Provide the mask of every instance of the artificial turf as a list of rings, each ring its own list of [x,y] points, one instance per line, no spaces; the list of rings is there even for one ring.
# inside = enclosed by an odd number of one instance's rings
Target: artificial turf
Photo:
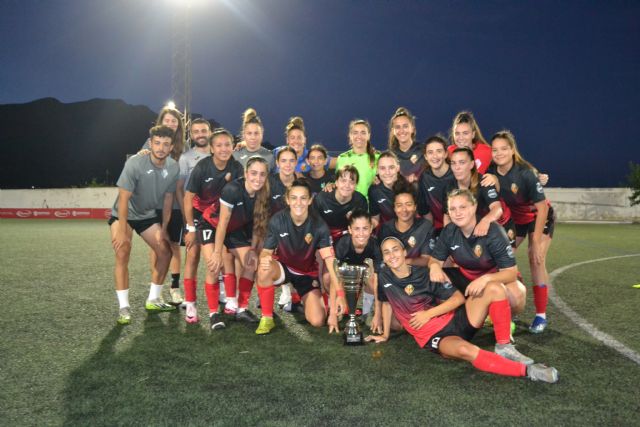
[[[209,332],[206,320],[197,325],[185,325],[182,313],[145,314],[143,306],[147,291],[148,259],[144,242],[135,237],[131,265],[133,323],[124,327],[115,325],[117,306],[112,280],[113,257],[106,223],[94,221],[0,220],[0,281],[5,299],[0,344],[0,425],[496,425],[638,425],[640,367],[584,333],[552,306],[549,311],[550,328],[538,337],[525,331],[532,316],[532,302],[518,321],[519,328],[514,337],[521,352],[558,368],[561,381],[553,385],[495,376],[474,370],[468,363],[446,360],[420,349],[408,335],[399,334],[386,344],[344,348],[340,337],[310,327],[300,318],[276,309],[278,326],[271,335],[258,337],[250,327],[230,321],[226,330]],[[636,315],[640,292],[630,286],[640,282],[639,256],[579,266],[560,275],[555,282],[557,294],[589,321],[640,353]],[[549,256],[548,270],[590,259],[640,252],[640,225],[575,225],[559,224]],[[485,349],[493,348],[492,331],[483,328],[474,341]],[[518,252],[519,265],[528,281],[525,249]],[[205,313],[204,294],[199,286],[199,309]]]

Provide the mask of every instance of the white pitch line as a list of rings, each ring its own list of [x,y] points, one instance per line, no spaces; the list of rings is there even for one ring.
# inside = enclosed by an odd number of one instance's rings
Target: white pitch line
[[[581,328],[589,334],[609,347],[617,351],[640,366],[640,354],[629,348],[611,336],[601,331],[573,310],[556,294],[553,286],[550,286],[548,292],[550,301],[568,317]],[[552,271],[549,275],[549,282],[553,285],[553,280],[562,273],[572,268],[586,264],[623,258],[640,256],[640,253],[634,254],[610,257],[596,259],[570,264]]]

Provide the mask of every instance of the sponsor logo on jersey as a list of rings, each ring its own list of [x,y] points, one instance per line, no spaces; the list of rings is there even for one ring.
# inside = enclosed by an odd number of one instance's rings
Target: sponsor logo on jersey
[[[435,248],[436,240],[432,238],[433,239],[429,239],[429,247],[432,251]]]
[[[541,184],[541,183],[537,182],[539,183],[536,183],[536,191],[539,193],[543,193],[543,188]]]
[[[392,283],[387,283],[382,286],[385,288],[387,288],[392,286]]]
[[[243,202],[239,202],[235,205],[238,206],[244,205],[243,204]]]
[[[416,238],[414,236],[410,236],[407,242],[407,243],[412,249],[416,244]]]
[[[153,173],[153,169],[151,169],[146,172],[148,174],[149,174]]]
[[[385,198],[381,198],[383,199],[380,199],[376,202],[380,204],[381,203],[382,203],[388,199]]]
[[[246,153],[245,155],[241,155],[240,158],[241,160],[245,160],[243,159],[247,158],[248,155]]]
[[[352,211],[348,211],[345,216],[346,216],[347,220],[348,219],[351,217],[352,213]],[[343,230],[343,234],[346,234],[347,233],[346,229],[344,232]]]
[[[452,249],[450,250],[454,251],[460,247],[459,245],[455,245],[449,248]]]
[[[331,209],[327,209],[329,210],[323,210],[323,213],[326,214],[333,212]]]
[[[497,191],[494,189],[490,189],[488,192],[488,197],[494,199],[498,197]]]
[[[280,233],[279,236],[283,238],[284,237],[288,236],[290,234],[287,232],[283,233]]]
[[[271,197],[273,198],[271,199],[275,200],[279,198],[280,197],[282,196],[279,194],[277,194]]]
[[[304,238],[305,242],[308,244],[310,244],[311,243],[313,239],[313,235],[311,233],[307,233]]]
[[[415,154],[414,154],[410,157],[410,161],[414,164],[418,161],[418,156]]]
[[[507,245],[506,250],[507,254],[510,258],[514,258],[515,257],[513,249],[511,245]]]
[[[510,188],[513,194],[517,194],[517,193],[519,189],[519,188],[516,183],[512,183]]]
[[[452,282],[444,282],[443,285],[444,288],[446,289],[450,289],[454,286],[450,283]]]
[[[204,182],[207,183],[212,181],[213,179],[213,177],[209,177],[205,179]]]
[[[408,295],[412,295],[414,290],[414,287],[411,283],[404,288],[405,293]]]
[[[478,244],[474,247],[473,251],[476,257],[479,258],[483,253],[483,249],[481,245],[479,244]]]
[[[435,189],[435,186],[430,186],[432,187],[428,187],[427,191],[430,192]]]

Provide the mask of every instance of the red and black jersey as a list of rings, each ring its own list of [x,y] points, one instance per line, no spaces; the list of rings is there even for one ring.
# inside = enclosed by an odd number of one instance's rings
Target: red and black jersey
[[[273,174],[269,175],[269,182],[271,195],[271,199],[270,203],[272,215],[286,208],[287,206],[286,200],[285,200],[287,188],[280,178],[278,172]]]
[[[425,166],[426,161],[424,157],[424,144],[420,143],[414,141],[410,148],[405,152],[401,151],[399,148],[391,150],[398,158],[400,165],[400,173],[405,177],[412,175],[420,176]]]
[[[474,195],[476,197],[477,203],[476,216],[478,220],[482,218],[489,213],[491,204],[498,201],[501,205],[503,212],[501,216],[497,222],[501,225],[505,224],[510,220],[511,216],[509,207],[506,204],[500,197],[496,187],[492,185],[488,186],[482,186],[478,183],[478,187]],[[453,190],[460,188],[458,182],[454,179],[449,185],[445,192],[446,195]],[[479,182],[482,181],[482,175],[479,175]],[[445,213],[448,213],[448,210],[445,203]]]
[[[410,275],[404,278],[400,278],[394,274],[392,270],[385,266],[378,273],[378,299],[390,303],[395,316],[401,323],[406,331],[412,335],[420,347],[424,347],[430,338],[439,331],[453,318],[454,310],[431,319],[418,330],[410,326],[411,314],[431,308],[450,298],[456,290],[451,284],[445,284],[431,281],[429,277],[429,270],[425,267],[410,266]]]
[[[500,196],[511,210],[511,214],[515,224],[521,225],[528,224],[535,220],[537,211],[535,203],[546,200],[542,186],[533,170],[515,163],[511,169],[504,175],[499,174],[495,165],[491,165],[488,172],[497,176],[500,184]]]
[[[331,183],[335,181],[335,174],[333,171],[327,170],[322,177],[317,179],[312,177],[310,172],[305,173],[304,176],[310,187],[311,188],[312,196],[314,196],[322,191],[327,183]]]
[[[390,221],[386,223],[380,228],[379,239],[381,241],[388,237],[396,237],[402,242],[407,252],[407,258],[417,258],[423,255],[429,255],[435,243],[434,229],[430,221],[423,218],[416,218],[410,228],[404,232],[400,232],[396,227],[396,221]]]
[[[365,260],[370,258],[373,262],[374,271],[377,273],[383,264],[381,252],[377,239],[372,235],[362,253],[357,253],[355,249],[350,235],[348,233],[335,244],[335,255],[337,260],[341,263],[346,263],[350,265],[366,265]]]
[[[419,197],[418,195],[418,213],[421,215],[432,214],[434,227],[438,230],[443,227],[443,217],[446,205],[446,189],[455,182],[455,178],[450,168],[442,177],[436,177],[430,169],[425,170],[419,179],[418,184]]]
[[[356,209],[368,210],[368,206],[366,198],[358,192],[354,192],[351,200],[341,205],[335,198],[336,189],[331,192],[322,192],[317,194],[314,198],[312,207],[324,220],[329,227],[331,233],[331,237],[336,241],[343,235],[347,233],[349,218],[352,211]]]
[[[368,193],[369,207],[369,211],[372,216],[380,215],[380,224],[384,224],[388,221],[396,218],[394,210],[394,200],[395,194],[393,190],[386,187],[383,183],[372,185],[369,189]]]
[[[223,189],[220,198],[220,204],[228,207],[231,211],[231,216],[227,228],[227,232],[230,232],[241,229],[246,229],[251,235],[253,222],[255,199],[255,194],[252,198],[248,193],[245,184],[245,178],[240,178],[226,185]],[[205,218],[216,228],[219,217],[217,216],[213,219]]]
[[[219,212],[219,199],[223,188],[227,183],[243,176],[243,169],[240,163],[232,158],[228,161],[224,169],[220,170],[215,165],[212,157],[206,157],[199,161],[194,168],[190,176],[186,190],[195,194],[193,201],[193,208],[203,213],[206,209],[210,210],[211,215],[217,216]]]
[[[462,274],[469,280],[474,280],[485,274],[495,272],[499,269],[509,268],[516,265],[515,255],[504,228],[491,222],[487,236],[478,237],[473,235],[467,238],[455,224],[449,223],[442,231],[430,256],[440,261],[445,261],[449,255],[459,267]]]
[[[318,267],[315,254],[318,249],[331,247],[332,243],[328,227],[322,219],[311,213],[302,225],[298,226],[294,223],[287,208],[275,214],[270,220],[264,245],[264,249],[275,250],[274,254],[277,260],[295,274],[318,277]]]

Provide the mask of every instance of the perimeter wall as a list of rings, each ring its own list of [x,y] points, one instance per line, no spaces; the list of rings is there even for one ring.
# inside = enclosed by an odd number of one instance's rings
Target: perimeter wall
[[[99,188],[63,189],[5,190],[0,190],[0,218],[52,218],[67,219],[98,218],[102,219],[110,217],[110,209],[117,195],[117,189],[113,187],[103,187]],[[630,206],[629,197],[632,190],[621,188],[546,188],[545,193],[550,200],[556,212],[558,221],[627,221],[640,222],[640,205]]]

